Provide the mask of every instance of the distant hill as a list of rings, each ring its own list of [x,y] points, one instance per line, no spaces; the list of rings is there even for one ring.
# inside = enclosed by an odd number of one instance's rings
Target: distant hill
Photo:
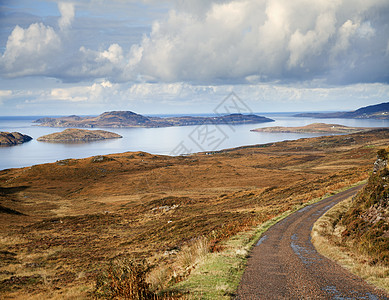
[[[347,134],[370,130],[373,128],[352,127],[335,124],[315,123],[300,127],[284,127],[280,126],[268,127],[261,128],[250,130],[256,132],[262,132],[283,133],[333,133],[338,134],[342,133]]]
[[[66,143],[71,142],[87,142],[100,140],[117,138],[121,138],[123,137],[115,133],[110,132],[101,130],[96,130],[74,129],[67,129],[63,131],[43,136],[37,139],[38,141],[51,142],[62,142]]]
[[[18,132],[11,132],[13,133],[5,132],[0,132],[0,146],[11,146],[21,144],[29,141],[33,138],[27,135],[24,135]]]
[[[96,117],[84,117],[74,116],[55,118],[42,118],[35,121],[35,123],[39,123],[40,126],[57,127],[76,127],[83,128],[106,127],[110,128],[127,127],[160,127],[183,126],[209,124],[228,124],[232,125],[261,123],[275,121],[265,117],[254,115],[232,114],[223,116],[211,117],[196,117],[188,116],[164,118],[152,117],[148,117],[129,111],[113,111],[111,112],[106,112]]]
[[[294,115],[294,117],[303,117],[326,118],[345,118],[368,119],[389,119],[389,102],[363,107],[351,112],[345,112],[323,113],[303,113]]]

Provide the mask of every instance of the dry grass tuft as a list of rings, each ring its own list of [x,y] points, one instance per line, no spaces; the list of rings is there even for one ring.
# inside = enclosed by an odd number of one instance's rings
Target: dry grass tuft
[[[143,261],[138,262],[127,258],[118,258],[113,260],[108,267],[107,271],[100,275],[97,279],[94,295],[98,298],[111,299],[131,299],[135,300],[158,299],[156,295],[150,290],[150,286],[146,281],[146,276],[149,270],[149,266]]]
[[[180,268],[189,269],[194,267],[198,262],[202,261],[205,256],[209,253],[209,243],[208,239],[204,237],[199,237],[201,238],[196,239],[191,243],[183,247],[183,249],[178,253],[177,260],[177,264]]]

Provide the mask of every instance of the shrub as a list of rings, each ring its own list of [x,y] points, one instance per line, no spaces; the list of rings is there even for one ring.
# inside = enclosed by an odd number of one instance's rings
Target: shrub
[[[150,289],[149,285],[146,281],[146,276],[149,271],[149,266],[143,261],[138,261],[126,258],[117,258],[110,263],[106,271],[101,274],[97,279],[94,294],[96,298],[113,299],[132,299],[136,300],[151,299],[157,299],[157,297]]]

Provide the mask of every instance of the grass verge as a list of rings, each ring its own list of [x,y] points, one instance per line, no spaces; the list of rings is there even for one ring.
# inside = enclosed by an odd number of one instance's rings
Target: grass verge
[[[351,250],[352,248],[343,243],[341,235],[342,227],[337,225],[343,214],[348,211],[352,204],[352,197],[337,204],[323,215],[314,225],[312,231],[312,242],[319,253],[336,262],[354,274],[362,278],[373,285],[389,292],[389,267],[379,263],[372,265],[368,263],[371,259],[364,255]]]
[[[230,299],[238,287],[240,281],[246,266],[248,256],[251,250],[264,233],[271,227],[293,213],[301,209],[352,187],[366,183],[366,179],[351,186],[334,191],[319,198],[316,198],[306,203],[296,206],[292,209],[285,212],[250,230],[238,234],[223,243],[223,250],[220,252],[208,253],[205,257],[184,281],[178,283],[170,288],[188,295],[185,299]]]

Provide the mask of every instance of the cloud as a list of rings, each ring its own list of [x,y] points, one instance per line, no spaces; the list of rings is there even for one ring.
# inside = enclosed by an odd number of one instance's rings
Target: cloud
[[[85,48],[84,46],[80,47],[79,51],[71,58],[68,65],[62,71],[61,77],[64,81],[75,82],[83,80],[88,81],[100,78],[112,79],[116,81],[120,80],[126,63],[122,48],[117,44],[112,44],[105,50],[98,51]]]
[[[12,95],[12,90],[0,90],[0,99],[4,97],[6,97]]]
[[[352,110],[364,106],[387,101],[389,93],[389,85],[380,83],[370,84],[358,84],[343,86],[328,86],[318,87],[314,84],[310,83],[277,84],[269,83],[229,85],[192,85],[184,82],[166,83],[126,83],[118,84],[105,80],[98,80],[92,83],[70,84],[63,85],[57,82],[54,89],[38,82],[32,87],[23,89],[24,85],[20,85],[20,90],[13,90],[11,94],[7,91],[0,108],[3,114],[18,115],[37,115],[48,114],[55,115],[59,113],[64,115],[79,114],[99,114],[105,111],[114,110],[131,110],[142,114],[181,113],[211,113],[233,90],[243,102],[253,111],[258,113],[280,111],[335,110]],[[41,81],[53,81],[48,78]]]
[[[26,28],[16,26],[9,37],[4,53],[0,58],[1,73],[5,77],[17,77],[35,75],[54,77],[67,82],[93,81],[104,77],[112,82],[140,82],[167,83],[184,82],[197,85],[256,84],[266,82],[284,83],[310,81],[339,85],[369,82],[389,83],[389,59],[389,2],[385,0],[339,0],[335,1],[317,0],[313,6],[309,0],[259,0],[178,0],[164,1],[174,6],[164,18],[160,15],[162,4],[158,8],[158,20],[153,22],[149,33],[142,38],[138,27],[128,23],[106,28],[100,24],[94,24],[94,19],[89,17],[87,27],[84,16],[92,12],[98,15],[97,20],[102,24],[102,17],[114,18],[116,10],[120,9],[120,17],[124,16],[127,7],[133,9],[140,14],[145,13],[148,21],[153,14],[149,10],[156,0],[145,0],[141,5],[135,1],[114,1],[105,17],[103,8],[104,0],[90,1],[77,1],[77,9],[84,9],[76,21],[75,4],[70,2],[58,2],[58,8],[62,16],[57,20],[59,30],[53,22],[50,26],[35,22]],[[116,34],[117,40],[107,39],[107,32],[115,32],[119,27],[121,32]],[[105,39],[99,40],[101,31],[105,32]],[[134,35],[140,40],[134,43]],[[139,15],[137,20],[144,26]]]
[[[348,20],[339,28],[338,32],[337,39],[333,48],[332,49],[332,55],[336,57],[338,54],[344,52],[348,50],[350,46],[350,38],[352,38],[356,32],[360,25],[358,23],[354,23],[350,20]]]
[[[78,86],[67,88],[56,88],[51,90],[48,97],[49,99],[70,102],[104,102],[108,96],[113,94],[115,88],[113,84],[108,81],[104,81],[99,83],[93,83],[92,85],[82,86]]]
[[[59,20],[58,19],[58,24],[61,30],[65,30],[69,28],[71,25],[74,19],[75,15],[75,10],[74,5],[73,3],[65,2],[59,2],[58,4],[58,8],[61,14],[61,16]]]
[[[63,38],[53,27],[44,25],[43,23],[34,23],[25,29],[17,25],[12,31],[7,41],[4,53],[0,58],[0,65],[3,69],[2,73],[6,77],[17,77],[33,75],[44,75],[49,76],[57,71],[65,63],[60,59],[65,57],[64,52]],[[75,13],[74,8],[74,4],[70,3],[59,2],[58,6],[61,16],[57,22],[61,30],[66,30],[71,24],[74,18]]]
[[[53,28],[40,23],[31,24],[26,30],[16,25],[9,37],[6,45],[6,49],[0,60],[0,66],[4,67],[3,72],[6,72],[6,77],[12,77],[45,74],[53,67],[53,61],[61,49],[61,40]]]
[[[10,97],[11,95],[12,97],[13,92],[12,94],[12,90],[0,90],[0,106],[4,101],[5,99]]]
[[[389,67],[389,63],[385,55],[387,44],[382,42],[382,37],[386,42],[389,37],[389,2],[372,0],[364,1],[335,1],[319,0],[313,5],[307,0],[292,1],[280,0],[255,1],[251,0],[234,0],[232,1],[201,1],[191,5],[186,1],[175,10],[172,10],[166,20],[154,23],[150,35],[144,38],[141,44],[132,48],[137,72],[155,80],[169,82],[179,81],[223,83],[227,82],[244,83],[245,78],[260,78],[261,81],[268,80],[292,81],[297,80],[310,80],[323,77],[334,83],[376,81],[389,83],[389,77],[386,71]],[[368,66],[372,64],[378,71],[376,75],[371,78],[372,72]],[[339,73],[335,81],[331,78],[325,78],[330,73]],[[344,55],[348,55],[354,59],[344,61]],[[362,70],[367,67],[366,75]],[[340,62],[343,69],[338,68]],[[355,69],[359,73],[354,76]]]

